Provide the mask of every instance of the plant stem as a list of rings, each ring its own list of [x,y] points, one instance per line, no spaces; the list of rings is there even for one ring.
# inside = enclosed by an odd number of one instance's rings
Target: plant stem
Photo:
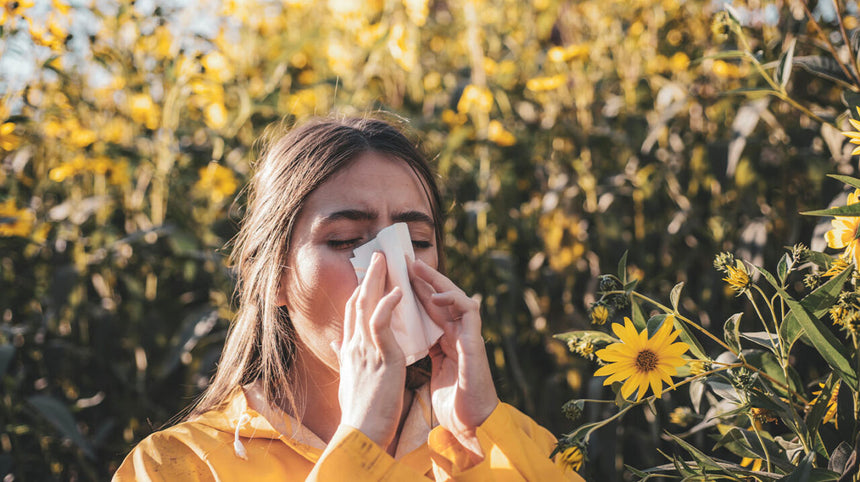
[[[824,41],[827,48],[834,59],[848,78],[853,80],[856,84],[859,80],[845,66],[839,59],[839,57],[833,45],[810,11],[806,0],[800,2],[809,20],[819,35]],[[838,10],[838,4],[835,9]]]

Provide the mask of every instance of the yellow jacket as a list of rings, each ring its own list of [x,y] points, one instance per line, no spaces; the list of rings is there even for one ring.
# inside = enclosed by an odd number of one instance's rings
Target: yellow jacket
[[[485,480],[533,481],[582,480],[579,475],[554,463],[548,457],[555,444],[556,437],[510,405],[500,403],[476,432],[485,456],[482,462],[466,470],[461,469],[467,459],[465,451],[447,430],[435,424],[429,409],[429,389],[425,387],[418,393],[403,428],[395,458],[356,429],[341,425],[327,445],[294,419],[280,412],[281,422],[269,410],[265,416],[250,408],[248,398],[255,394],[239,389],[222,409],[210,411],[195,419],[152,434],[137,445],[126,458],[114,476],[114,482],[133,481],[285,481],[298,480],[321,481],[356,481]],[[282,431],[276,430],[270,422],[273,418]],[[289,438],[281,433],[293,433]]]

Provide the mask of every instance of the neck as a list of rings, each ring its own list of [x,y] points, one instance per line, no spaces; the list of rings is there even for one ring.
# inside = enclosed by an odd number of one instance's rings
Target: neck
[[[297,370],[297,379],[300,386],[296,393],[298,409],[303,411],[300,418],[302,424],[328,445],[340,425],[341,413],[338,395],[339,381],[339,374],[313,356],[302,356],[300,351],[293,368]],[[393,457],[396,451],[402,429],[411,407],[414,397],[414,392],[408,389],[404,391],[403,407],[399,417],[398,428],[392,441],[386,449]],[[291,412],[290,408],[284,403],[279,404],[287,413]]]

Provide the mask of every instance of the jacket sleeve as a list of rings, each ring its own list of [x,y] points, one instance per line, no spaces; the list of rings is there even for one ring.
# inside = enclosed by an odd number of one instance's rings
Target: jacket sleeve
[[[336,432],[310,474],[306,480],[316,482],[342,481],[347,480],[360,482],[367,481],[403,481],[416,482],[425,479],[423,474],[418,473],[407,466],[398,462],[382,448],[357,429],[342,424]]]
[[[484,460],[474,466],[466,468],[468,459],[466,449],[460,445],[452,434],[442,427],[434,428],[429,438],[434,474],[437,481],[446,480],[468,481],[477,480],[563,481],[582,481],[583,479],[573,470],[553,461],[549,456],[555,446],[556,438],[548,431],[510,405],[500,403],[487,419],[477,430],[477,437],[484,455]]]

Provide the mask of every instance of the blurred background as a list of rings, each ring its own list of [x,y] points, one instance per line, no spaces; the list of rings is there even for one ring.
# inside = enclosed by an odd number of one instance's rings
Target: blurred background
[[[732,313],[744,310],[712,267],[713,256],[723,250],[772,269],[786,247],[801,241],[821,250],[829,222],[801,216],[797,212],[825,207],[842,191],[842,183],[825,177],[828,173],[857,174],[850,147],[838,131],[754,90],[763,83],[747,62],[718,55],[737,47],[712,20],[724,3],[717,0],[369,0],[222,0],[0,0],[0,474],[5,480],[107,480],[134,444],[172,420],[204,388],[217,360],[232,313],[233,278],[225,261],[245,205],[241,190],[255,159],[254,140],[273,122],[295,123],[315,114],[385,111],[405,117],[435,163],[447,205],[448,274],[468,292],[483,296],[485,338],[500,396],[559,435],[576,427],[559,410],[568,399],[610,397],[601,380],[591,378],[595,364],[574,356],[552,334],[589,327],[600,273],[614,272],[625,251],[629,276],[640,279],[642,290],[664,300],[676,282],[687,282],[680,310],[717,331]],[[593,480],[625,480],[623,464],[641,468],[665,462],[658,453],[641,447],[669,447],[660,436],[677,401],[671,393],[651,411],[640,410],[594,434],[582,474]],[[788,39],[810,31],[797,1],[733,1],[757,57],[777,61]],[[845,109],[834,85],[797,69],[787,89],[821,117],[834,118]],[[822,26],[834,25],[833,3],[807,4]],[[621,309],[609,313],[609,321],[620,321],[626,313]],[[857,28],[856,16],[848,15],[844,25]],[[839,5],[856,14],[856,1]],[[797,51],[819,48],[801,41]],[[606,415],[589,410],[585,419]]]

